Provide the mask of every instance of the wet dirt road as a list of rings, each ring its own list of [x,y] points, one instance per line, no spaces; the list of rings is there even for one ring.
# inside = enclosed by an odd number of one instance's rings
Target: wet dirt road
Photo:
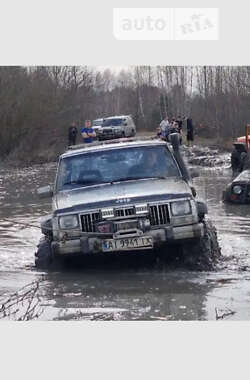
[[[207,200],[209,208],[209,215],[216,225],[224,259],[219,266],[218,270],[213,272],[194,272],[182,269],[157,268],[150,256],[124,264],[123,259],[114,266],[105,265],[85,269],[74,268],[50,273],[38,271],[34,267],[34,252],[40,236],[39,223],[40,217],[50,212],[50,200],[39,200],[35,190],[40,186],[53,182],[55,171],[55,164],[48,164],[20,170],[0,170],[0,302],[24,286],[41,278],[44,279],[39,288],[41,312],[39,320],[187,320],[215,320],[217,308],[217,317],[224,316],[223,320],[250,320],[250,223],[249,206],[224,205],[221,201],[222,191],[231,178],[230,169],[201,169],[201,176],[194,181],[200,197]]]

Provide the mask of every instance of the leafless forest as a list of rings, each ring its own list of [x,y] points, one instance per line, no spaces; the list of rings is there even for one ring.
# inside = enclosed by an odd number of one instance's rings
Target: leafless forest
[[[192,116],[196,133],[208,138],[229,139],[242,134],[244,124],[250,121],[250,67],[199,66],[195,67],[185,66],[132,66],[119,71],[110,69],[100,70],[96,67],[79,66],[21,67],[1,67],[0,69],[0,155],[2,159],[31,160],[47,158],[52,159],[67,142],[67,132],[70,122],[75,121],[79,127],[86,118],[90,119],[117,114],[132,114],[136,123],[138,130],[154,130],[166,112],[170,116]]]

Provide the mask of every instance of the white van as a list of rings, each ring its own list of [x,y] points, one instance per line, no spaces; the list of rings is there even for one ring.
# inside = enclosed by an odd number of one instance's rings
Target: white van
[[[120,116],[113,116],[105,118],[103,120],[102,128],[100,128],[97,132],[97,136],[99,140],[113,139],[123,137],[128,137],[135,136],[136,134],[136,127],[133,120],[131,115],[122,115]]]

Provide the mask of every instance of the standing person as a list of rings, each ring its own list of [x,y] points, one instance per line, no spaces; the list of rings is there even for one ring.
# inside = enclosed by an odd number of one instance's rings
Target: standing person
[[[170,125],[170,133],[174,133],[178,132],[178,124],[175,118],[173,117],[171,122]]]
[[[193,145],[194,137],[193,125],[192,120],[191,118],[187,118],[187,144],[188,146],[192,146]]]
[[[182,120],[181,116],[178,116],[177,120],[176,121],[178,125],[178,132],[180,135],[180,144],[182,144],[182,130],[183,118]]]
[[[74,124],[73,122],[69,128],[68,133],[68,145],[75,145],[76,143],[76,139],[78,131],[75,122]]]
[[[168,136],[169,128],[169,122],[167,114],[164,119],[161,122],[159,126],[160,126],[161,132],[162,137],[166,137]]]
[[[178,125],[178,131],[181,135],[183,121],[181,117],[182,116],[178,116],[177,120],[176,121]]]
[[[233,149],[231,155],[231,161],[232,173],[232,177],[235,178],[241,171],[246,170],[247,157],[247,153],[244,144],[238,143],[234,143],[233,145]]]
[[[91,125],[91,121],[90,120],[86,120],[85,122],[85,126],[81,129],[81,133],[83,140],[84,143],[91,143],[93,142],[95,137],[96,137],[96,134]]]

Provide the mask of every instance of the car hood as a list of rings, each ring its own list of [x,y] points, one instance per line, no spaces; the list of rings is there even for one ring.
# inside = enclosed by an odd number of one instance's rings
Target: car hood
[[[232,183],[239,182],[250,182],[250,170],[248,169],[246,170],[245,170],[238,175],[233,181]]]
[[[83,187],[67,191],[61,191],[54,197],[53,208],[55,213],[56,210],[69,209],[73,210],[99,207],[120,206],[128,205],[137,202],[149,202],[157,200],[163,200],[180,198],[192,196],[191,190],[188,184],[181,178],[172,178],[170,179],[153,179],[129,181],[112,184],[106,184],[95,186]]]

